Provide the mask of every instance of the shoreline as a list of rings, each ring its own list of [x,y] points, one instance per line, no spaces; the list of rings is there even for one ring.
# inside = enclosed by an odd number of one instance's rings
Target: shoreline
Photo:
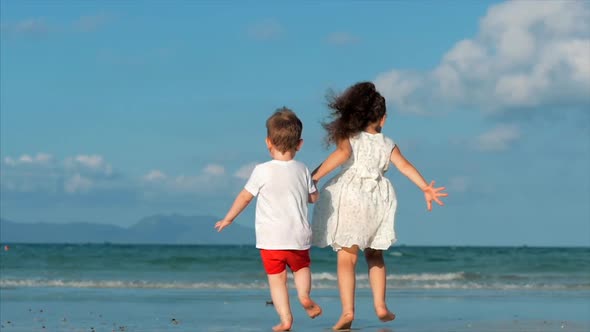
[[[10,332],[39,331],[134,331],[151,332],[172,330],[177,331],[268,331],[276,322],[277,318],[273,307],[265,304],[269,297],[268,290],[257,290],[107,289],[19,288],[15,289],[0,289],[2,331]],[[590,291],[580,292],[539,292],[472,290],[418,291],[393,289],[388,292],[388,303],[397,316],[393,322],[381,323],[374,316],[370,290],[357,290],[357,312],[352,331],[389,332],[476,331],[480,332],[491,331],[588,331],[590,327]],[[291,289],[293,315],[295,320],[293,331],[328,331],[339,316],[340,305],[337,290],[312,290],[312,296],[324,309],[323,315],[313,320],[309,319],[295,300],[295,292]]]

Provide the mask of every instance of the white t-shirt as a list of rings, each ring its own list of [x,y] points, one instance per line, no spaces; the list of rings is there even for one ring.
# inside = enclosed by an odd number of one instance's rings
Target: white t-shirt
[[[256,247],[260,249],[279,250],[302,250],[309,249],[311,245],[311,231],[308,219],[308,195],[317,190],[312,180],[309,170],[303,163],[294,160],[286,161],[272,160],[256,166],[244,188],[257,198],[255,227],[256,233]]]

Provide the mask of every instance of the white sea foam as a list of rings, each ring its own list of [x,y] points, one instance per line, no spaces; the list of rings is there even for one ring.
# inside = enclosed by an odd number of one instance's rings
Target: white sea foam
[[[387,276],[387,280],[408,281],[438,281],[461,280],[465,279],[465,272],[458,272],[456,273],[431,273],[409,274],[391,274]],[[333,281],[337,281],[337,273],[320,272],[322,273],[312,273],[312,280],[316,281],[320,280],[323,281],[328,280]],[[356,280],[359,281],[368,280],[368,273],[356,274]]]
[[[458,272],[456,273],[445,273],[437,274],[431,273],[409,274],[396,275],[392,274],[387,276],[387,280],[413,281],[437,281],[460,280],[465,279],[465,272]]]
[[[75,288],[108,288],[149,289],[260,289],[268,287],[266,282],[236,283],[214,282],[200,282],[196,283],[180,282],[158,282],[138,280],[130,281],[108,280],[62,280],[58,279],[52,280],[36,280],[32,279],[16,280],[6,280],[2,279],[0,282],[0,288],[37,287]]]
[[[337,277],[335,273],[322,272],[320,273],[312,273],[312,280],[316,281],[319,280],[337,281]]]
[[[164,281],[130,280],[74,280],[52,279],[0,279],[0,288],[6,289],[17,288],[101,288],[124,289],[266,289],[268,286],[266,281],[239,282],[220,282],[216,281],[196,282]],[[590,285],[588,283],[568,285],[561,283],[505,283],[494,281],[470,281],[462,280],[461,274],[448,273],[450,274],[420,274],[392,275],[388,276],[388,287],[394,289],[487,289],[510,290],[590,290]],[[328,273],[319,273],[313,276],[313,288],[322,289],[337,289],[337,280],[335,275]],[[365,274],[365,279],[359,279],[356,286],[360,289],[371,288]],[[294,286],[290,279],[290,287]]]

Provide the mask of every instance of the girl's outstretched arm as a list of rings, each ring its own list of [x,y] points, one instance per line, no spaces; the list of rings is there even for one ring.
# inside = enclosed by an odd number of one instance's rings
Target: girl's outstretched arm
[[[434,180],[429,185],[419,172],[402,154],[398,146],[395,146],[391,154],[390,161],[394,164],[399,171],[407,177],[423,191],[427,205],[428,211],[432,210],[432,201],[434,201],[441,206],[445,204],[438,198],[448,196],[448,194],[443,192],[445,187],[434,188]]]
[[[312,179],[316,182],[325,176],[348,160],[352,152],[352,148],[348,139],[344,139],[339,141],[335,150],[335,151],[330,154],[323,163],[318,166],[312,173]]]
[[[244,189],[238,194],[232,206],[224,218],[216,223],[214,227],[219,233],[226,227],[230,225],[234,220],[248,205],[254,197],[251,193]]]

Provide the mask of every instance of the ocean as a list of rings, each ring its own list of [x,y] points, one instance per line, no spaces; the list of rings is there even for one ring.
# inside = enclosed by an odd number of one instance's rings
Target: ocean
[[[267,331],[278,321],[273,307],[267,303],[270,298],[258,251],[252,246],[69,244],[8,244],[8,248],[0,253],[0,330],[7,331]],[[383,324],[378,321],[372,311],[371,295],[364,259],[360,258],[357,270],[357,313],[353,329],[364,331],[590,331],[590,248],[472,247],[429,247],[395,246],[386,252],[388,304],[397,315],[396,321]],[[298,305],[294,292],[291,300],[295,319],[293,331],[328,331],[340,314],[334,251],[330,249],[312,248],[312,296],[324,310],[324,314],[313,321],[308,319]]]

